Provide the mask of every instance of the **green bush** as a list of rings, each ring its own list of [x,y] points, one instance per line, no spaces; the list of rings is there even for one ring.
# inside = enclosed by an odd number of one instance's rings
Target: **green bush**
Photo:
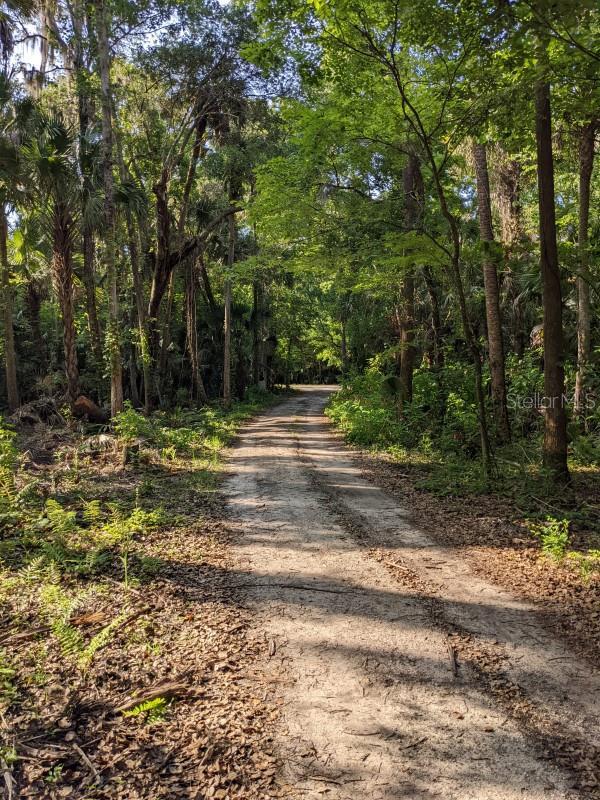
[[[0,530],[9,529],[19,521],[22,508],[21,500],[23,492],[19,492],[16,483],[16,475],[18,464],[18,453],[15,443],[16,434],[6,426],[0,416]]]
[[[555,560],[562,560],[566,554],[569,541],[569,520],[565,519],[557,519],[549,516],[544,523],[529,522],[529,530],[540,540],[542,551]]]
[[[521,359],[514,354],[507,354],[506,362],[507,400],[514,437],[528,437],[542,429],[543,419],[539,409],[535,407],[535,396],[542,397],[544,393],[544,379],[541,358],[535,351],[527,351]]]
[[[134,409],[129,401],[126,401],[124,410],[116,415],[113,422],[113,426],[117,435],[125,444],[129,444],[133,442],[137,439],[146,439],[152,441],[155,435],[155,427],[151,419],[138,412]]]
[[[327,412],[331,419],[339,425],[350,442],[363,446],[384,449],[396,448],[421,451],[431,457],[436,451],[472,457],[478,452],[479,432],[470,371],[460,365],[450,365],[444,373],[442,382],[440,375],[427,368],[417,369],[414,374],[412,403],[404,405],[402,416],[398,415],[397,400],[394,390],[395,380],[374,369],[349,381],[330,401]]]

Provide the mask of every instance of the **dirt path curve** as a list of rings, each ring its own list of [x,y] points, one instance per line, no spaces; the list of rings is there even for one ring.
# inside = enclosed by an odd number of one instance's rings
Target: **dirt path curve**
[[[540,625],[535,609],[475,576],[452,549],[438,545],[411,525],[409,510],[401,508],[385,492],[367,481],[321,413],[331,388],[309,386],[246,426],[230,459],[232,474],[225,483],[231,519],[240,530],[235,551],[240,581],[266,632],[265,656],[275,692],[283,698],[283,713],[274,738],[283,761],[282,779],[296,798],[412,798],[531,800],[594,796],[594,775],[600,743],[600,679],[587,664],[576,660]]]

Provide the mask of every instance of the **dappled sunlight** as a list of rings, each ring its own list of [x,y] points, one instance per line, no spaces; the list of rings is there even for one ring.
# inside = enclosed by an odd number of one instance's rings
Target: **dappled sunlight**
[[[599,710],[588,697],[597,680],[580,661],[560,661],[565,651],[541,626],[536,609],[489,584],[475,574],[452,548],[443,547],[414,527],[409,514],[375,485],[368,483],[321,416],[327,391],[306,389],[245,430],[229,464],[232,474],[226,485],[232,523],[239,532],[235,549],[239,572],[235,582],[265,622],[273,677],[281,670],[288,680],[278,746],[286,763],[285,776],[305,796],[384,798],[400,797],[553,798],[566,797],[564,778],[541,760],[522,733],[522,724],[477,677],[483,652],[505,682],[521,687],[549,720],[561,717],[562,732],[573,742],[597,726]]]

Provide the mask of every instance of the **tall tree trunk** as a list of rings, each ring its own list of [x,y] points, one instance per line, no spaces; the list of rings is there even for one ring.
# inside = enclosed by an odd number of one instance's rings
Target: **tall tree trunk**
[[[140,261],[140,249],[138,245],[138,235],[133,214],[128,206],[125,211],[129,254],[131,268],[138,333],[138,351],[143,380],[144,412],[147,416],[150,412],[151,402],[151,379],[148,326],[146,320],[146,305],[144,296],[143,277]],[[115,126],[115,147],[121,182],[125,183],[132,178],[125,164],[119,127]]]
[[[93,230],[87,218],[86,209],[87,201],[93,189],[89,161],[86,157],[86,140],[93,114],[89,86],[89,74],[85,64],[84,22],[86,17],[85,6],[78,1],[68,6],[71,16],[74,43],[71,75],[76,93],[79,129],[79,142],[78,157],[83,190],[81,194],[82,222],[83,279],[86,301],[86,308],[91,346],[94,358],[99,366],[103,364],[103,354],[102,333],[97,310],[94,261],[95,247]]]
[[[579,259],[579,274],[577,278],[577,339],[578,345],[575,393],[575,413],[585,419],[586,406],[587,370],[591,353],[591,338],[589,268],[589,227],[590,191],[594,157],[595,137],[598,121],[594,119],[584,126],[580,133],[579,148],[579,218],[578,237]]]
[[[160,384],[159,394],[164,398],[167,389],[168,381],[169,352],[172,339],[171,334],[171,329],[175,290],[175,280],[176,270],[174,269],[170,275],[166,301],[163,305],[159,316],[160,338],[160,348],[158,356],[157,373],[157,379]]]
[[[431,308],[431,320],[432,342],[433,356],[431,360],[434,366],[439,369],[443,367],[444,363],[444,354],[442,344],[442,330],[438,288],[435,281],[431,267],[423,266],[423,274]]]
[[[181,245],[188,214],[190,198],[198,164],[202,151],[202,142],[206,131],[207,123],[206,117],[198,108],[194,124],[195,136],[189,165],[184,186],[181,207],[177,225],[178,245]],[[161,346],[159,360],[159,374],[163,380],[166,376],[169,349],[171,342],[171,325],[175,287],[176,266],[170,273],[167,300],[161,326]]]
[[[415,307],[414,269],[410,268],[405,271],[402,283],[401,292],[401,302],[399,310],[400,342],[400,390],[398,402],[398,409],[401,414],[404,406],[412,401],[413,389],[413,375],[416,351],[414,345]]]
[[[200,250],[197,257],[200,274],[205,297],[211,311],[216,311],[217,306],[212,289],[212,287],[206,266],[202,250]]]
[[[506,272],[505,285],[510,306],[509,313],[511,343],[513,351],[519,358],[523,356],[527,339],[523,312],[524,300],[521,294],[511,262],[519,245],[524,240],[520,183],[522,170],[519,161],[508,156],[501,148],[497,148],[499,163],[497,169],[497,177],[495,194],[500,218],[500,231],[505,256]]]
[[[102,333],[97,311],[96,298],[96,288],[94,262],[95,247],[93,231],[85,223],[82,236],[83,266],[83,281],[85,290],[87,318],[93,355],[98,365],[102,365],[103,361]]]
[[[104,236],[107,277],[109,322],[108,343],[111,383],[111,412],[113,416],[121,411],[123,407],[122,366],[120,336],[119,304],[116,265],[115,218],[113,168],[112,90],[110,77],[109,24],[107,12],[104,0],[95,0],[97,45],[98,53],[97,63],[101,89],[102,122],[103,187],[104,191]]]
[[[255,386],[259,385],[262,370],[261,369],[260,345],[262,337],[262,300],[261,296],[262,290],[260,279],[256,278],[253,282],[253,303],[252,326],[252,334],[253,338],[252,347],[252,381]]]
[[[252,383],[256,386],[262,389],[266,389],[267,375],[265,344],[266,333],[265,328],[265,290],[263,277],[259,277],[254,280],[253,287],[253,360]]]
[[[144,396],[144,410],[146,414],[150,414],[151,398],[151,377],[148,327],[145,319],[146,308],[144,297],[143,283],[139,260],[139,252],[135,226],[130,212],[127,212],[127,223],[130,259],[135,300],[139,342],[139,355],[142,369]]]
[[[432,152],[428,161],[434,171],[434,179],[442,213],[447,222],[450,229],[452,247],[450,265],[450,273],[459,308],[460,318],[462,322],[465,338],[472,355],[475,382],[475,395],[479,428],[483,469],[488,479],[491,472],[492,460],[483,387],[482,370],[480,349],[473,328],[469,314],[460,267],[461,259],[461,241],[457,220],[449,208],[446,195]]]
[[[227,272],[224,285],[224,329],[223,364],[223,401],[226,408],[230,408],[232,399],[231,394],[231,336],[232,332],[231,317],[231,270],[234,262],[235,254],[235,243],[236,229],[234,216],[230,215],[228,218],[228,239]]]
[[[447,192],[444,186],[442,173],[432,141],[418,110],[411,101],[402,75],[395,60],[389,60],[387,52],[383,54],[374,41],[366,35],[367,45],[390,74],[395,83],[402,105],[402,113],[424,151],[428,165],[431,170],[435,191],[437,195],[441,213],[448,226],[452,245],[450,255],[450,273],[466,340],[473,359],[475,390],[483,469],[489,479],[492,464],[483,386],[480,349],[473,328],[468,309],[461,271],[461,238],[457,220],[448,203]]]
[[[190,361],[192,377],[192,398],[202,405],[208,403],[208,398],[202,377],[198,346],[197,323],[197,311],[196,290],[198,278],[196,264],[193,258],[188,258],[186,267],[185,288],[186,344]]]
[[[543,302],[544,390],[546,404],[543,451],[544,465],[555,484],[567,484],[570,479],[567,464],[567,431],[564,398],[563,332],[562,321],[562,296],[556,234],[554,185],[554,169],[552,147],[550,86],[543,77],[535,85],[535,105],[540,241],[540,256]]]
[[[47,351],[46,342],[42,333],[40,312],[41,308],[41,293],[39,287],[33,279],[29,278],[24,294],[25,314],[31,330],[34,358],[36,366],[36,373],[42,375],[47,373]]]
[[[151,378],[148,328],[146,322],[146,307],[144,299],[143,281],[139,261],[139,251],[135,225],[131,212],[127,209],[126,218],[128,237],[128,245],[132,275],[138,332],[138,347],[143,379],[144,403],[144,412],[149,415],[151,403]]]
[[[291,376],[291,359],[292,337],[290,332],[287,343],[286,354],[286,365],[285,386],[286,390],[290,390]]]
[[[510,441],[510,426],[508,414],[506,391],[504,351],[503,345],[498,278],[494,253],[492,247],[494,243],[486,145],[474,142],[473,147],[473,155],[476,173],[479,228],[483,251],[483,270],[488,346],[491,379],[492,399],[496,423],[500,439],[505,442]]]
[[[13,311],[13,294],[10,279],[10,269],[7,252],[8,226],[5,205],[0,203],[0,280],[2,292],[2,306],[4,341],[5,369],[7,392],[7,402],[8,408],[12,413],[19,405],[19,395],[17,379],[17,363],[14,338]]]
[[[413,386],[413,375],[416,352],[414,343],[415,323],[415,293],[414,266],[409,266],[405,271],[402,282],[399,320],[400,326],[400,391],[398,401],[398,409],[401,414],[405,404],[412,402]],[[418,159],[415,154],[410,154],[403,170],[404,218],[404,231],[413,232],[419,230],[422,214],[422,208],[420,204],[422,192],[422,178]]]
[[[347,335],[347,320],[344,315],[341,320],[341,334],[340,351],[341,361],[342,375],[346,377],[348,370],[348,358]]]
[[[52,260],[53,276],[60,307],[63,326],[63,344],[65,369],[69,400],[73,405],[79,393],[79,375],[76,345],[76,331],[74,318],[72,255],[72,236],[73,222],[67,209],[59,203],[55,205],[53,216],[53,256]]]
[[[135,348],[129,340],[126,345],[127,357],[129,368],[129,374],[130,396],[131,402],[134,408],[140,408],[140,400],[138,388],[138,372],[135,355]],[[135,298],[133,295],[129,313],[129,320],[127,320],[129,327],[133,327],[136,323],[136,319],[137,314],[135,304]]]

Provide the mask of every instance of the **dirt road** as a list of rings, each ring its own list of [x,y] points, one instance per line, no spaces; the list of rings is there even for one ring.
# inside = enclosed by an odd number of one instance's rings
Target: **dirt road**
[[[239,531],[235,550],[241,584],[266,633],[265,653],[274,693],[283,698],[283,712],[275,737],[282,763],[281,780],[296,798],[412,798],[531,800],[596,796],[600,739],[600,678],[587,663],[575,659],[540,623],[537,610],[477,577],[451,548],[440,546],[412,526],[409,509],[402,508],[381,489],[368,482],[323,415],[329,388],[309,386],[246,426],[231,456],[231,474],[225,485],[231,519]]]

